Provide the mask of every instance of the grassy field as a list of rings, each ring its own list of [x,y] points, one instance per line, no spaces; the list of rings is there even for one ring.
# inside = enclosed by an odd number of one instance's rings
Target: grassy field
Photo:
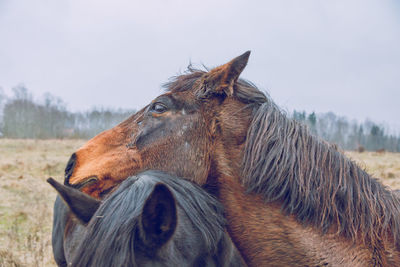
[[[71,154],[85,142],[81,140],[16,140],[0,139],[0,266],[56,266],[52,257],[51,240],[52,208],[56,193],[45,181],[50,176],[62,182],[65,165]],[[361,167],[365,168],[375,177],[381,177],[384,184],[394,188],[400,189],[400,154],[367,152],[363,153],[346,152],[347,155],[357,161]]]
[[[392,153],[386,152],[382,153],[372,152],[365,152],[361,153],[355,152],[346,152],[346,155],[356,161],[360,167],[366,170],[371,176],[379,179],[385,185],[390,187],[394,189],[400,189],[400,153]]]
[[[52,256],[51,239],[52,209],[56,193],[45,181],[50,176],[62,182],[65,165],[72,153],[85,142],[78,140],[14,140],[0,139],[0,266],[56,266]]]

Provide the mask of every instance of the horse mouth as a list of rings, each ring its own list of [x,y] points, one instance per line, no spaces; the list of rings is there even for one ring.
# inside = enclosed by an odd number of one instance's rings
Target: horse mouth
[[[78,184],[73,184],[72,187],[73,187],[80,190],[85,187],[87,187],[93,184],[98,181],[98,177],[96,176],[92,176],[88,178],[84,181]]]

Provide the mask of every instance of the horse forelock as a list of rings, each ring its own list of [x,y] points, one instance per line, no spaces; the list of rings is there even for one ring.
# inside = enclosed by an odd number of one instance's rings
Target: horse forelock
[[[178,92],[191,91],[195,92],[195,91],[199,90],[198,83],[207,71],[196,69],[190,66],[183,74],[172,77],[169,82],[164,84],[163,87],[168,91],[174,93]],[[244,79],[238,79],[234,86],[235,86],[234,96],[238,98],[241,101],[246,104],[253,104],[260,105],[266,101],[267,101],[267,97],[265,93],[261,92],[256,86],[249,81]]]
[[[196,83],[206,72],[202,70],[196,69],[189,66],[186,71],[185,70],[182,74],[171,77],[167,83],[163,84],[164,89],[167,91],[174,93],[194,90],[196,87]]]
[[[242,169],[242,182],[249,192],[262,195],[267,202],[278,201],[282,206],[282,210],[287,214],[292,214],[304,225],[309,225],[318,229],[324,233],[333,231],[354,241],[360,239],[364,242],[378,244],[384,238],[392,239],[397,244],[399,243],[400,225],[400,203],[399,198],[360,168],[332,145],[311,134],[307,127],[286,116],[272,101],[268,100],[258,108],[249,128],[244,153]]]

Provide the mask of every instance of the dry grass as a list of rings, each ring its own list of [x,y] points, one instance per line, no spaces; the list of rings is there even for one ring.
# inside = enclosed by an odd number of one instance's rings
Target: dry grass
[[[345,152],[348,156],[356,161],[361,168],[365,169],[368,173],[374,177],[379,178],[382,182],[384,184],[394,189],[400,189],[400,153],[395,153],[385,152],[381,153],[373,152],[365,152],[361,153],[355,152]]]
[[[55,191],[44,181],[50,176],[62,182],[65,165],[72,153],[85,142],[81,140],[16,140],[0,139],[0,266],[56,266],[52,256],[51,241],[52,207],[56,196]],[[400,154],[386,153],[366,153],[346,152],[348,156],[359,162],[361,166],[366,168],[373,176],[381,177],[384,184],[395,188],[400,188]]]
[[[62,182],[65,165],[69,157],[84,142],[79,140],[16,140],[0,139],[0,262],[0,266],[56,266],[52,256],[51,241],[52,207],[56,196],[55,191],[44,181],[50,176]]]

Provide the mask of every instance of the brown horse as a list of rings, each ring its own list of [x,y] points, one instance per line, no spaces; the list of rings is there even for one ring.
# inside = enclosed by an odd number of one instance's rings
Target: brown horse
[[[249,51],[233,60],[208,72],[190,69],[184,74],[176,77],[166,85],[167,91],[141,110],[117,126],[98,135],[73,154],[67,166],[65,183],[78,188],[94,197],[100,198],[128,176],[147,169],[162,170],[196,182],[217,196],[225,208],[229,234],[250,266],[400,266],[399,242],[400,220],[400,203],[397,197],[335,148],[309,133],[306,127],[288,118],[274,103],[271,99],[250,83],[238,78],[248,62]]]

